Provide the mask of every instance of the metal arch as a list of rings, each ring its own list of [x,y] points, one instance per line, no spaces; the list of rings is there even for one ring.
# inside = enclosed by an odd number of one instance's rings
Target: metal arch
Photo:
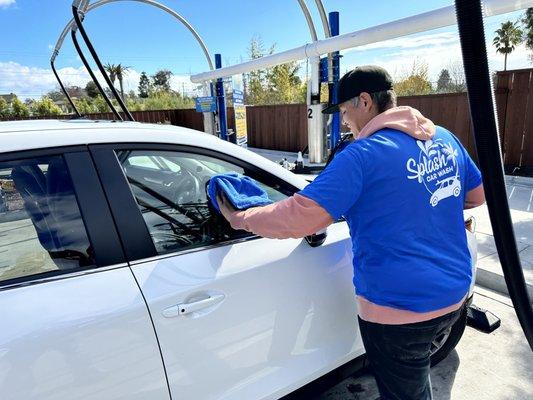
[[[331,33],[329,24],[326,12],[322,2],[322,0],[315,0],[316,5],[321,19],[324,31],[325,37],[327,38],[331,37]]]
[[[168,13],[180,21],[193,35],[201,47],[208,62],[210,70],[215,70],[208,50],[204,42],[200,36],[185,18],[170,8],[153,0],[100,0],[87,6],[88,1],[84,1],[85,4],[80,5],[79,10],[84,14],[88,13],[88,12],[106,4],[116,2],[129,1],[142,3],[154,6]],[[51,59],[53,63],[58,54],[66,36],[71,29],[75,29],[76,25],[74,19],[71,19],[62,32],[56,44]]]
[[[316,5],[321,19],[324,31],[325,37],[326,39],[331,37],[331,31],[328,19],[323,5],[322,0],[315,0]],[[328,82],[333,84],[333,57],[332,53],[328,53]]]
[[[318,39],[315,27],[308,7],[307,6],[305,2],[305,0],[298,0],[298,2],[305,16],[311,35],[313,41],[317,41]]]
[[[319,13],[323,27],[325,38],[331,38],[331,33],[330,28],[327,16],[323,5],[322,0],[314,0]],[[304,0],[298,0],[307,21],[310,31],[313,42],[318,40],[316,31],[309,9],[306,4]],[[333,81],[333,73],[332,69],[333,65],[332,58],[332,54],[328,52],[328,81],[331,82]]]

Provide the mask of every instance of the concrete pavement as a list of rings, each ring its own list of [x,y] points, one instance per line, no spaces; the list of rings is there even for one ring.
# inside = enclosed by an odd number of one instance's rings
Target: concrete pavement
[[[514,177],[506,176],[506,186],[511,216],[513,224],[517,246],[530,298],[533,301],[533,178]],[[506,294],[508,293],[497,252],[487,207],[486,205],[475,209],[465,211],[465,215],[473,215],[476,220],[476,235],[478,243],[478,254],[476,283],[490,289]]]
[[[474,304],[491,311],[501,319],[501,326],[489,335],[467,326],[462,339],[454,351],[431,371],[434,400],[533,400],[533,355],[523,334],[509,298],[501,294],[477,286],[475,290]],[[379,395],[373,376],[367,372],[356,378],[349,378],[317,397],[317,400],[367,400],[377,399]]]

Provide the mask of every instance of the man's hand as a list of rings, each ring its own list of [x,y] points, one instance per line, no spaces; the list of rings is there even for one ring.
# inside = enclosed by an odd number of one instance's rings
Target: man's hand
[[[230,202],[222,191],[217,192],[217,203],[221,212],[221,213],[228,222],[232,221],[231,220],[231,215],[236,211],[237,211]]]

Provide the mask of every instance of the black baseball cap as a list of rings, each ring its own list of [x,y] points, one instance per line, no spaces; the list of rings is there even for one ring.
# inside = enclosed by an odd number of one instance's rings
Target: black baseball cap
[[[325,114],[332,114],[339,111],[339,105],[359,95],[363,92],[371,93],[393,89],[393,82],[391,77],[385,69],[375,65],[359,66],[344,75],[339,81],[337,88],[337,103],[329,106],[321,112]]]

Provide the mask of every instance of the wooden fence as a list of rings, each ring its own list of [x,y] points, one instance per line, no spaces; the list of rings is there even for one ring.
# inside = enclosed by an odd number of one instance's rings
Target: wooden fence
[[[279,105],[257,106],[247,107],[247,120],[248,142],[249,146],[275,150],[294,151],[304,150],[308,143],[307,132],[307,106],[304,104],[288,104],[284,105]]]
[[[465,93],[451,93],[449,94],[440,94],[420,96],[407,96],[398,98],[398,105],[403,105],[410,106],[419,110],[423,115],[431,120],[437,125],[444,127],[454,133],[472,156],[476,159],[475,144],[473,135],[470,115],[467,94]]]
[[[504,163],[508,171],[517,170],[533,175],[533,69],[524,69],[502,72],[498,73],[495,96],[498,110],[498,118],[500,137],[504,154]]]
[[[533,80],[533,69],[498,72],[495,96],[496,100],[501,141],[506,169],[511,172],[515,170],[533,172],[533,96],[532,92]],[[250,146],[276,150],[293,151],[303,150],[307,145],[307,112],[305,104],[253,106],[247,107],[248,142]],[[399,97],[398,105],[408,105],[418,109],[427,117],[456,134],[472,156],[476,158],[474,141],[467,97],[467,93],[455,93],[419,96]],[[203,130],[203,115],[191,109],[183,110],[142,111],[132,112],[138,122],[165,123]],[[88,114],[90,119],[113,119],[112,113]],[[234,117],[233,108],[228,108],[228,127],[234,130]],[[60,116],[61,120],[72,116]]]

